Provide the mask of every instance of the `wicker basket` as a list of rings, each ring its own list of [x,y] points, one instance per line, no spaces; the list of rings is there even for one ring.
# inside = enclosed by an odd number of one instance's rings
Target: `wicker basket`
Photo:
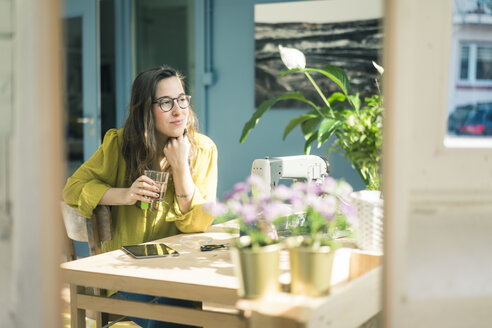
[[[357,243],[358,247],[364,250],[382,252],[383,248],[383,201],[380,197],[380,191],[374,190],[363,190],[361,191],[353,192],[351,195],[352,203],[357,209],[357,215],[359,223],[357,238]]]

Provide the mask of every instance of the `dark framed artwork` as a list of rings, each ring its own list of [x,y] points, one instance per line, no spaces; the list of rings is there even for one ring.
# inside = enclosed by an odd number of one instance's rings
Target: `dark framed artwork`
[[[288,91],[302,91],[306,98],[321,105],[321,98],[303,73],[299,72],[281,77],[278,75],[287,69],[281,60],[278,45],[300,49],[306,55],[306,68],[321,68],[327,65],[333,65],[344,69],[348,76],[350,83],[349,93],[359,92],[362,100],[366,97],[378,92],[374,79],[380,76],[371,61],[380,63],[383,34],[381,0],[330,0],[328,1],[310,1],[264,4],[255,5],[255,102],[256,108],[263,101]],[[335,84],[321,74],[313,73],[313,77],[325,94],[340,90]],[[295,100],[285,100],[277,103],[276,108],[304,108],[306,104]]]

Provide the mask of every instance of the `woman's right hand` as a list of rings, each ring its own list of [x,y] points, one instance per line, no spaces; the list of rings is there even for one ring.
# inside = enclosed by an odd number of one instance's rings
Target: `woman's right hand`
[[[130,188],[128,188],[128,193],[127,197],[128,200],[127,205],[134,205],[137,201],[141,201],[151,203],[152,200],[147,197],[158,198],[159,196],[159,188],[156,186],[154,181],[147,176],[143,175],[134,181]]]

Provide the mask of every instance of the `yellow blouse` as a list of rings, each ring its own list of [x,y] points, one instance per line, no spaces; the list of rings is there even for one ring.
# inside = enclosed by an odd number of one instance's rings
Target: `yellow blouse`
[[[162,238],[181,233],[204,232],[212,222],[214,218],[202,210],[202,205],[206,202],[215,201],[217,188],[217,149],[213,141],[205,135],[196,133],[197,153],[193,167],[193,180],[196,186],[189,211],[184,214],[180,211],[176,198],[172,176],[170,176],[164,200],[156,211],[142,210],[138,205],[116,206],[111,206],[113,239],[103,243],[103,251],[109,251],[117,249],[124,245],[137,244]],[[63,199],[70,206],[78,210],[82,216],[89,218],[105,192],[110,188],[128,188],[130,182],[126,182],[126,163],[122,155],[123,129],[111,129],[106,133],[103,143],[90,159],[86,162],[68,179],[63,191]]]

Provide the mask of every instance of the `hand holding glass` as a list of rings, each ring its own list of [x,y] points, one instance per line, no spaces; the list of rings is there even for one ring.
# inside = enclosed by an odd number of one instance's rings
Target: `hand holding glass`
[[[152,199],[151,197],[147,197],[151,203],[151,210],[156,210],[158,207],[158,202],[164,201],[164,197],[167,189],[167,185],[169,174],[168,172],[164,172],[152,170],[144,170],[144,174],[153,180],[159,190],[157,199]],[[141,209],[147,209],[149,204],[145,202],[141,202]]]

